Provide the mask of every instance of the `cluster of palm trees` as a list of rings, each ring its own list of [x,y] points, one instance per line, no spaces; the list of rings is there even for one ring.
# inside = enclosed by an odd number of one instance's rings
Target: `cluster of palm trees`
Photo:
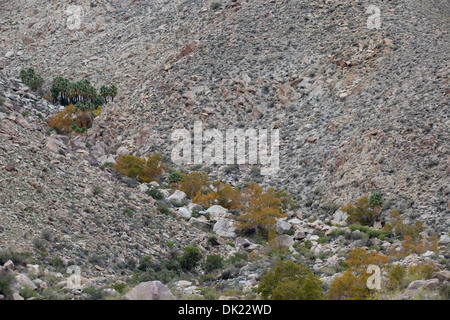
[[[76,109],[88,110],[92,110],[106,103],[108,97],[114,98],[117,94],[117,88],[115,85],[107,86],[102,86],[99,94],[95,87],[91,85],[90,81],[86,79],[76,82],[71,82],[67,79],[59,76],[54,78],[51,88],[51,94],[55,102],[59,102],[60,104],[65,106],[71,104],[75,105]]]

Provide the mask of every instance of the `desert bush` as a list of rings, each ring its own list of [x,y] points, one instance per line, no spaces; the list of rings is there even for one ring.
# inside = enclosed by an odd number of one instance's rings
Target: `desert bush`
[[[25,299],[33,298],[38,299],[40,298],[38,293],[29,287],[27,286],[23,288],[22,289],[19,294]]]
[[[215,2],[211,4],[211,9],[215,11],[216,10],[220,8],[221,7],[221,3],[219,2]]]
[[[96,197],[96,195],[100,195],[104,193],[104,191],[102,187],[100,186],[95,186],[92,188],[92,192]]]
[[[418,263],[420,264],[409,266],[407,269],[407,274],[411,281],[420,280],[427,280],[432,278],[434,274],[438,270],[433,264],[429,263]]]
[[[12,288],[11,288],[15,281],[15,279],[14,275],[6,271],[0,270],[0,294],[4,296],[5,298],[10,299],[13,293],[13,292]]]
[[[5,250],[0,250],[0,265],[6,264],[5,263],[9,260],[10,260],[16,265],[24,265],[30,263],[31,263],[31,254],[27,252],[16,252],[9,249],[3,249]]]
[[[164,197],[160,189],[156,187],[151,187],[153,188],[149,188],[146,192],[146,194],[152,197],[153,199],[158,200],[162,200]]]
[[[220,244],[215,236],[212,236],[208,238],[207,242],[209,245],[216,246]]]
[[[281,260],[266,274],[263,277],[258,285],[257,292],[260,293],[262,298],[266,300],[317,300],[322,298],[323,294],[320,281],[306,265],[298,264],[288,260]]]
[[[212,255],[208,255],[205,263],[204,267],[207,272],[210,272],[219,269],[223,267],[223,258],[218,254],[210,254]]]
[[[163,172],[167,170],[166,166],[163,163],[161,155],[157,153],[153,153],[155,154],[150,154],[147,156],[145,166],[144,166],[141,174],[140,177],[141,182],[148,183],[154,181],[160,181],[159,177]]]
[[[194,268],[198,264],[201,259],[201,255],[199,249],[196,247],[189,245],[184,249],[184,254],[179,259],[179,263],[181,267],[182,268],[186,270],[190,270]]]
[[[368,196],[365,196],[356,200],[356,204],[354,205],[350,203],[340,208],[342,209],[340,210],[348,214],[347,221],[352,224],[354,223],[358,223],[362,225],[369,225],[373,224],[374,220],[379,213],[379,206],[371,204]],[[377,209],[374,210],[375,206]]]
[[[389,290],[393,290],[400,289],[404,286],[404,281],[403,281],[406,274],[406,272],[405,268],[398,264],[396,264],[388,267],[387,276],[386,274],[387,282],[387,287]]]
[[[30,69],[25,69],[21,70],[20,75],[22,82],[32,89],[34,91],[35,91],[43,86],[44,82],[44,80],[40,75],[36,74],[33,68],[28,68]]]
[[[60,134],[67,134],[71,133],[75,131],[79,128],[80,132],[85,132],[87,128],[91,128],[93,121],[91,112],[87,112],[77,109],[74,105],[70,104],[65,107],[65,109],[52,116],[49,121],[49,126],[54,129]]]

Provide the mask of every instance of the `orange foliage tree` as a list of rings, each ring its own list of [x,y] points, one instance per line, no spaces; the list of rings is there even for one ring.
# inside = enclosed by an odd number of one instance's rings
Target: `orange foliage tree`
[[[262,230],[263,232],[268,233],[270,229],[274,227],[276,223],[276,218],[281,218],[286,216],[281,213],[280,207],[281,209],[282,200],[277,195],[273,188],[269,188],[268,190],[264,191],[262,187],[252,182],[245,188],[243,196],[243,204],[245,207],[246,213],[238,217],[238,229],[242,231],[257,231]]]
[[[73,105],[69,105],[65,107],[65,109],[59,112],[51,117],[48,123],[50,127],[55,129],[58,133],[63,134],[68,134],[72,132],[73,131],[71,127],[72,125],[76,125],[75,116],[75,108]]]
[[[65,107],[65,109],[52,116],[49,121],[49,126],[55,129],[58,133],[63,134],[69,134],[73,132],[73,127],[84,128],[91,128],[93,121],[92,112],[85,112],[77,108],[71,104]]]

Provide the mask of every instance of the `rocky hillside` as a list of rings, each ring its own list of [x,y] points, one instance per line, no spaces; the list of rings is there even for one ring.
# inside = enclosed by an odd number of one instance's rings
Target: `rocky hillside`
[[[366,1],[277,1],[255,0],[224,2],[214,11],[208,1],[93,1],[77,1],[81,9],[80,28],[70,30],[70,13],[65,6],[53,1],[27,2],[5,1],[2,5],[2,41],[0,66],[15,77],[22,67],[33,67],[49,81],[54,75],[62,75],[75,80],[87,77],[96,84],[113,82],[119,86],[119,111],[104,124],[104,128],[92,131],[87,141],[100,144],[107,154],[114,154],[121,146],[129,153],[140,155],[157,149],[169,158],[171,149],[170,134],[176,128],[192,128],[195,120],[203,119],[205,128],[281,128],[281,170],[276,177],[267,177],[265,183],[286,188],[293,194],[303,209],[312,212],[326,201],[342,205],[374,190],[381,192],[391,205],[408,213],[441,219],[439,225],[446,225],[445,214],[449,210],[448,193],[449,156],[448,141],[448,19],[449,7],[447,1],[380,1],[382,24],[379,29],[367,29]],[[237,183],[250,173],[250,166],[242,166],[237,170],[225,171],[223,167],[212,168],[220,178]]]
[[[2,0],[0,12],[0,95],[7,99],[0,108],[0,248],[31,253],[42,265],[50,265],[55,256],[63,257],[63,265],[82,265],[86,283],[113,283],[121,276],[134,273],[126,264],[147,255],[158,261],[170,259],[172,251],[182,252],[187,245],[198,244],[203,254],[219,253],[226,257],[232,257],[242,245],[218,236],[220,245],[208,246],[209,231],[218,221],[188,216],[174,206],[172,216],[157,211],[155,200],[146,194],[134,181],[121,177],[105,164],[115,161],[119,154],[145,155],[155,151],[162,153],[169,168],[183,170],[170,162],[171,134],[177,128],[192,129],[195,121],[203,121],[205,128],[280,129],[280,170],[276,176],[260,176],[253,166],[202,166],[213,177],[237,186],[257,179],[261,184],[287,190],[297,202],[297,210],[290,213],[290,228],[278,232],[289,237],[304,231],[300,240],[313,238],[315,255],[330,255],[308,262],[316,270],[339,265],[338,253],[342,245],[337,239],[324,249],[315,237],[333,232],[315,221],[335,221],[334,211],[325,210],[331,205],[339,207],[376,191],[384,197],[382,215],[386,218],[390,209],[398,210],[407,217],[407,222],[424,221],[428,235],[437,234],[447,246],[450,221],[450,146],[448,43],[450,6],[446,0],[406,0],[384,1],[330,0],[317,1],[257,0],[206,1],[79,0],[64,4],[58,1],[20,1]],[[87,134],[69,138],[48,131],[47,120],[60,108],[49,103],[49,83],[58,74],[74,81],[89,78],[95,86],[115,83],[119,89],[117,100],[106,105]],[[230,283],[254,287],[268,261],[264,260],[237,270]],[[33,67],[46,81],[43,97],[27,88],[18,78],[21,69]],[[381,28],[372,30],[366,27],[369,4],[381,8]],[[381,243],[351,243],[362,240],[347,227],[345,252],[354,247],[377,245]],[[244,243],[249,252],[260,249],[256,243]],[[335,271],[326,270],[321,277],[326,283]],[[183,294],[191,294],[196,290],[182,282],[187,289]],[[434,259],[449,259],[447,254]]]

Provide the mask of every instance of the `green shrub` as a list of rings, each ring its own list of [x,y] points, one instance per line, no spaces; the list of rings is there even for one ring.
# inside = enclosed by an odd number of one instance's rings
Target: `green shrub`
[[[149,188],[146,192],[146,194],[152,197],[153,199],[158,200],[162,200],[164,197],[162,193],[159,188],[155,187],[151,187],[153,188]]]
[[[103,188],[99,186],[94,186],[92,190],[92,192],[95,196],[103,194],[104,192]]]
[[[124,215],[130,218],[132,218],[134,214],[132,210],[130,208],[126,208],[122,210],[123,215]]]
[[[157,263],[153,262],[153,261],[150,257],[146,256],[140,258],[138,269],[140,269],[138,270],[145,272],[151,269],[155,271],[159,271],[161,268]]]
[[[16,265],[23,265],[27,264],[31,262],[31,254],[27,252],[14,252],[9,249],[5,249],[7,250],[0,250],[0,265],[6,264],[5,263],[9,260],[10,260]]]
[[[221,7],[221,3],[219,2],[215,2],[211,4],[211,9],[215,11],[216,10],[217,10]]]
[[[42,87],[44,83],[44,79],[39,75],[36,74],[33,68],[28,68],[30,69],[25,69],[21,70],[20,75],[22,82],[32,89],[34,91],[38,90],[37,89]]]
[[[345,235],[346,233],[344,229],[336,229],[332,231],[330,235],[332,238],[336,238],[340,236]]]
[[[320,236],[318,242],[321,244],[325,243],[329,241],[329,237],[323,236],[321,238]]]
[[[88,296],[87,300],[103,300],[105,296],[105,292],[104,292],[103,288],[97,288],[94,286],[87,287],[89,288],[84,289],[84,294],[85,292]]]
[[[127,287],[127,284],[125,283],[117,283],[113,285],[112,288],[116,291],[121,294],[123,294],[127,291],[125,291]]]
[[[15,280],[14,275],[6,271],[0,271],[0,294],[6,297],[7,299],[12,297],[13,292],[11,286],[14,284]]]
[[[266,300],[315,300],[322,299],[323,295],[320,281],[306,265],[298,264],[288,260],[281,260],[262,278],[256,291],[260,293],[262,298]]]
[[[194,268],[198,263],[201,259],[201,255],[199,249],[196,247],[189,245],[184,249],[184,255],[178,259],[181,267],[186,270],[190,270]]]
[[[223,258],[218,254],[210,254],[212,255],[208,255],[204,267],[207,272],[210,272],[219,269],[223,267]]]
[[[39,299],[39,297],[38,293],[30,288],[31,287],[26,286],[21,290],[19,294],[25,299],[34,298]]]
[[[220,244],[215,236],[212,236],[208,238],[207,243],[212,246],[216,246]]]
[[[246,262],[248,259],[248,254],[244,252],[237,252],[233,255],[235,256],[230,257],[226,262],[231,265],[235,265],[239,263]]]
[[[53,258],[49,260],[49,264],[53,266],[54,268],[58,269],[58,270],[62,268],[64,264],[63,265],[63,261],[60,257],[56,257],[54,258]]]
[[[180,182],[182,178],[181,174],[177,172],[173,172],[168,176],[167,180],[169,183],[170,184],[175,184]]]
[[[170,210],[167,206],[162,204],[158,204],[157,209],[160,213],[167,215],[170,215],[171,214]]]
[[[3,106],[4,102],[5,104],[6,99],[2,96],[0,94],[0,106]]]
[[[375,206],[382,206],[383,202],[382,197],[379,193],[376,193],[372,194],[369,200],[369,202],[372,207]]]

